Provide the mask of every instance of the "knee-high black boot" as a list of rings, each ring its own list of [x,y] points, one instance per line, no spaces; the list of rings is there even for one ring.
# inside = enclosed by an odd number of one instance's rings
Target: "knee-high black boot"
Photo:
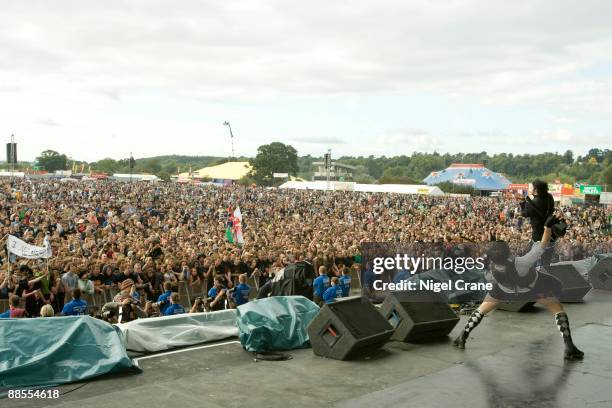
[[[566,360],[570,360],[583,359],[584,353],[575,346],[572,339],[571,334],[568,318],[566,312],[560,312],[555,315],[555,320],[559,330],[563,338],[565,345],[564,357]]]
[[[453,341],[453,345],[461,349],[465,349],[465,343],[471,331],[480,323],[484,316],[484,314],[477,309],[472,314],[469,318],[464,329],[458,337]]]

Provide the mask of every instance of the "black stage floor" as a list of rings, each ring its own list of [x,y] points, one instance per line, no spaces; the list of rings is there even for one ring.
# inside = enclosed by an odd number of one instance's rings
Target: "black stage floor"
[[[576,344],[587,353],[583,362],[564,363],[562,357],[563,343],[552,317],[543,309],[525,314],[497,311],[486,317],[468,342],[466,350],[460,351],[450,346],[450,339],[424,344],[388,343],[378,354],[350,362],[334,361],[314,356],[310,349],[290,351],[293,359],[280,362],[256,361],[233,338],[227,341],[147,356],[137,360],[144,373],[99,378],[86,383],[70,384],[60,388],[63,393],[57,401],[0,399],[1,407],[131,407],[135,408],[154,407],[241,407],[404,407],[612,407],[612,292],[592,291],[584,304],[566,304]],[[463,328],[465,316],[452,334]]]

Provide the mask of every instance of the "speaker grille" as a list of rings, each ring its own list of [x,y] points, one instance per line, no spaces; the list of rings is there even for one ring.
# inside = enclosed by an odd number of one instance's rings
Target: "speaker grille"
[[[585,279],[577,272],[573,265],[556,265],[554,266],[550,266],[546,268],[549,274],[553,276],[558,278],[562,283],[564,288],[584,287],[586,283]]]
[[[380,314],[371,303],[365,302],[359,298],[351,300],[341,301],[328,305],[332,311],[336,314],[339,320],[343,322],[349,332],[357,339],[366,337],[389,330],[389,323],[384,319],[382,319]]]

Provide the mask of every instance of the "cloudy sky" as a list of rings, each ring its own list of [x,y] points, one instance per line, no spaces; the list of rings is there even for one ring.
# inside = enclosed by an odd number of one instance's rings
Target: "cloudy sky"
[[[612,148],[612,1],[518,0],[377,0],[294,1],[280,0],[235,1],[157,0],[3,0],[0,15],[0,136],[7,141],[13,132],[19,144],[19,160],[30,160],[47,147],[90,162],[105,157],[142,157],[161,154],[230,155],[229,135],[223,121],[230,121],[235,134],[236,155],[253,155],[259,145],[279,140],[294,145],[301,154],[320,155],[329,147],[334,155],[409,154],[415,151],[562,152],[569,148],[582,155],[591,147]]]

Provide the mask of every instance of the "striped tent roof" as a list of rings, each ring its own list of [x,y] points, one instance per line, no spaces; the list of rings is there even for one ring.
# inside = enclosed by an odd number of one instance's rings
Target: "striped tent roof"
[[[494,191],[504,190],[511,182],[502,174],[491,171],[481,164],[451,164],[447,169],[431,172],[423,181],[429,185],[434,185],[445,182],[450,182],[459,185],[463,185],[470,186],[477,190]]]

